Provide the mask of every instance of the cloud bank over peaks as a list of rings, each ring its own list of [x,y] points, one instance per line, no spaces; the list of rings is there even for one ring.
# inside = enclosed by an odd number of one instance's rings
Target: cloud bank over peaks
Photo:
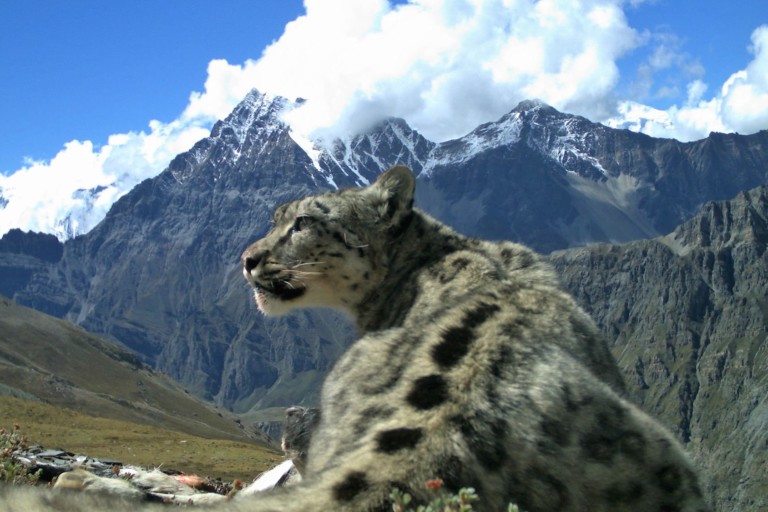
[[[401,117],[432,141],[438,142],[465,135],[482,123],[497,120],[521,101],[536,98],[564,112],[582,115],[593,121],[686,141],[706,137],[711,131],[751,133],[768,127],[768,25],[759,27],[752,34],[750,49],[754,58],[719,87],[708,87],[703,80],[705,71],[691,56],[682,54],[676,38],[639,32],[629,25],[623,9],[649,0],[411,0],[392,5],[388,0],[305,0],[305,13],[286,25],[282,36],[262,51],[259,58],[235,65],[224,60],[210,60],[203,91],[191,93],[186,110],[173,122],[150,121],[148,131],[113,135],[103,147],[87,141],[71,141],[50,162],[32,162],[10,176],[0,176],[0,235],[12,227],[53,233],[62,238],[90,230],[105,214],[112,203],[142,180],[160,173],[173,157],[207,135],[215,120],[224,119],[252,88],[271,95],[307,100],[284,114],[298,140],[318,141],[350,136],[389,116]],[[643,105],[643,95],[652,90],[655,73],[681,69],[687,99],[663,111]],[[639,69],[634,97],[621,97],[617,91],[620,78],[618,63],[635,49],[650,47],[649,57]]]
[[[105,145],[98,147],[90,141],[69,141],[51,161],[30,162],[10,176],[0,176],[0,235],[15,227],[25,230],[52,233],[62,240],[87,232],[103,219],[112,204],[141,181],[154,176],[164,169],[175,155],[188,149],[198,140],[208,135],[209,130],[200,119],[182,118],[171,123],[149,122],[149,132],[134,132],[111,135]]]
[[[7,176],[0,174],[0,236],[13,228],[54,234],[62,241],[87,232],[102,220],[113,203],[139,183],[160,173],[176,155],[188,150],[199,140],[209,135],[211,127],[217,120],[225,118],[253,87],[254,80],[249,62],[244,66],[231,65],[222,59],[209,62],[204,92],[191,92],[187,107],[177,119],[167,123],[153,120],[148,123],[148,131],[132,132],[110,135],[106,144],[99,146],[90,141],[73,140],[64,144],[58,154],[48,161],[28,161],[22,168]]]
[[[637,102],[625,101],[620,103],[617,115],[603,121],[609,126],[627,128],[657,137],[667,137],[687,141],[703,138],[712,132],[738,133],[749,134],[768,128],[768,25],[762,25],[753,31],[749,48],[754,58],[745,68],[732,74],[712,97],[705,99],[708,89],[705,83],[698,78],[687,84],[687,99],[683,105],[675,105],[663,111],[650,108]]]
[[[623,8],[645,1],[595,0],[414,0],[394,6],[385,0],[305,0],[306,13],[288,24],[281,38],[265,49],[261,57],[236,66],[219,60],[211,63],[205,92],[193,96],[188,111],[223,117],[252,88],[289,98],[306,98],[304,105],[286,114],[286,121],[305,139],[330,139],[352,135],[387,116],[402,117],[432,141],[442,141],[466,134],[481,123],[496,120],[524,99],[538,98],[564,112],[582,115],[594,121],[685,141],[703,138],[713,131],[752,133],[768,126],[767,90],[768,64],[768,26],[758,27],[752,35],[753,60],[719,88],[708,88],[702,79],[706,71],[697,60],[682,51],[678,37],[664,33],[639,33],[628,24]],[[656,73],[678,72],[687,100],[664,110],[655,110],[641,103],[650,91]],[[619,96],[619,61],[641,46],[649,47],[649,56],[638,70],[633,99]],[[677,92],[661,87],[655,95]]]
[[[429,139],[439,141],[463,135],[481,123],[498,118],[523,99],[540,98],[561,110],[601,119],[614,112],[613,90],[619,78],[616,60],[640,41],[635,31],[628,25],[619,1],[589,0],[578,2],[558,0],[474,0],[416,0],[393,7],[383,0],[305,0],[306,14],[288,24],[282,37],[266,49],[259,61],[245,64],[243,74],[252,74],[256,88],[291,98],[304,97],[308,103],[290,113],[288,120],[294,129],[308,136],[328,138],[356,132],[386,115],[405,118]]]

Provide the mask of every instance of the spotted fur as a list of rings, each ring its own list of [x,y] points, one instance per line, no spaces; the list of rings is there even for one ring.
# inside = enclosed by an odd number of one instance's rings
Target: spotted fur
[[[412,207],[415,178],[405,167],[394,167],[371,186],[307,198],[277,208],[273,230],[243,253],[244,275],[255,291],[257,305],[264,314],[281,314],[297,307],[330,306],[345,310],[355,318],[362,336],[345,354],[328,377],[321,398],[322,417],[312,435],[304,481],[291,495],[266,498],[261,504],[287,510],[389,510],[388,496],[393,486],[409,491],[419,503],[429,499],[422,483],[438,476],[450,490],[472,485],[481,497],[479,510],[503,510],[510,501],[529,511],[707,511],[694,471],[676,440],[653,420],[623,398],[623,386],[616,364],[591,320],[559,286],[550,268],[533,252],[517,244],[487,242],[464,237]]]

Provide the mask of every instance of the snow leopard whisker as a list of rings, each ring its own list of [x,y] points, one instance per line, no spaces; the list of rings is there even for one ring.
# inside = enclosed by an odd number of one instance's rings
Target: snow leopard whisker
[[[344,244],[348,247],[357,249],[361,248],[365,248],[369,246],[369,244],[356,245],[352,245],[348,243],[347,239],[347,235],[345,232],[344,237]]]
[[[294,269],[302,266],[313,265],[325,264],[326,263],[322,261],[316,261],[314,262],[307,262],[299,263],[291,266]]]
[[[294,277],[299,276],[297,277],[316,275],[321,275],[325,274],[322,272],[302,271],[301,271],[291,269],[287,271],[290,272]]]

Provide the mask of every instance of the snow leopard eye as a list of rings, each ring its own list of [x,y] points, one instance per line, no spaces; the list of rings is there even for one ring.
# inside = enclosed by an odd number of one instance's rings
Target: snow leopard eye
[[[310,225],[313,219],[309,216],[297,216],[292,227],[291,228],[290,233],[293,234],[297,233],[301,231]]]

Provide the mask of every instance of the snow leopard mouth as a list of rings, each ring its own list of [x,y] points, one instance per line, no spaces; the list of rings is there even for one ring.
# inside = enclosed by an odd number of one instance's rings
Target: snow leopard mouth
[[[307,289],[303,287],[297,287],[287,281],[281,280],[279,281],[273,281],[268,284],[262,284],[256,283],[254,287],[257,294],[264,293],[284,301],[290,301],[302,296]]]

